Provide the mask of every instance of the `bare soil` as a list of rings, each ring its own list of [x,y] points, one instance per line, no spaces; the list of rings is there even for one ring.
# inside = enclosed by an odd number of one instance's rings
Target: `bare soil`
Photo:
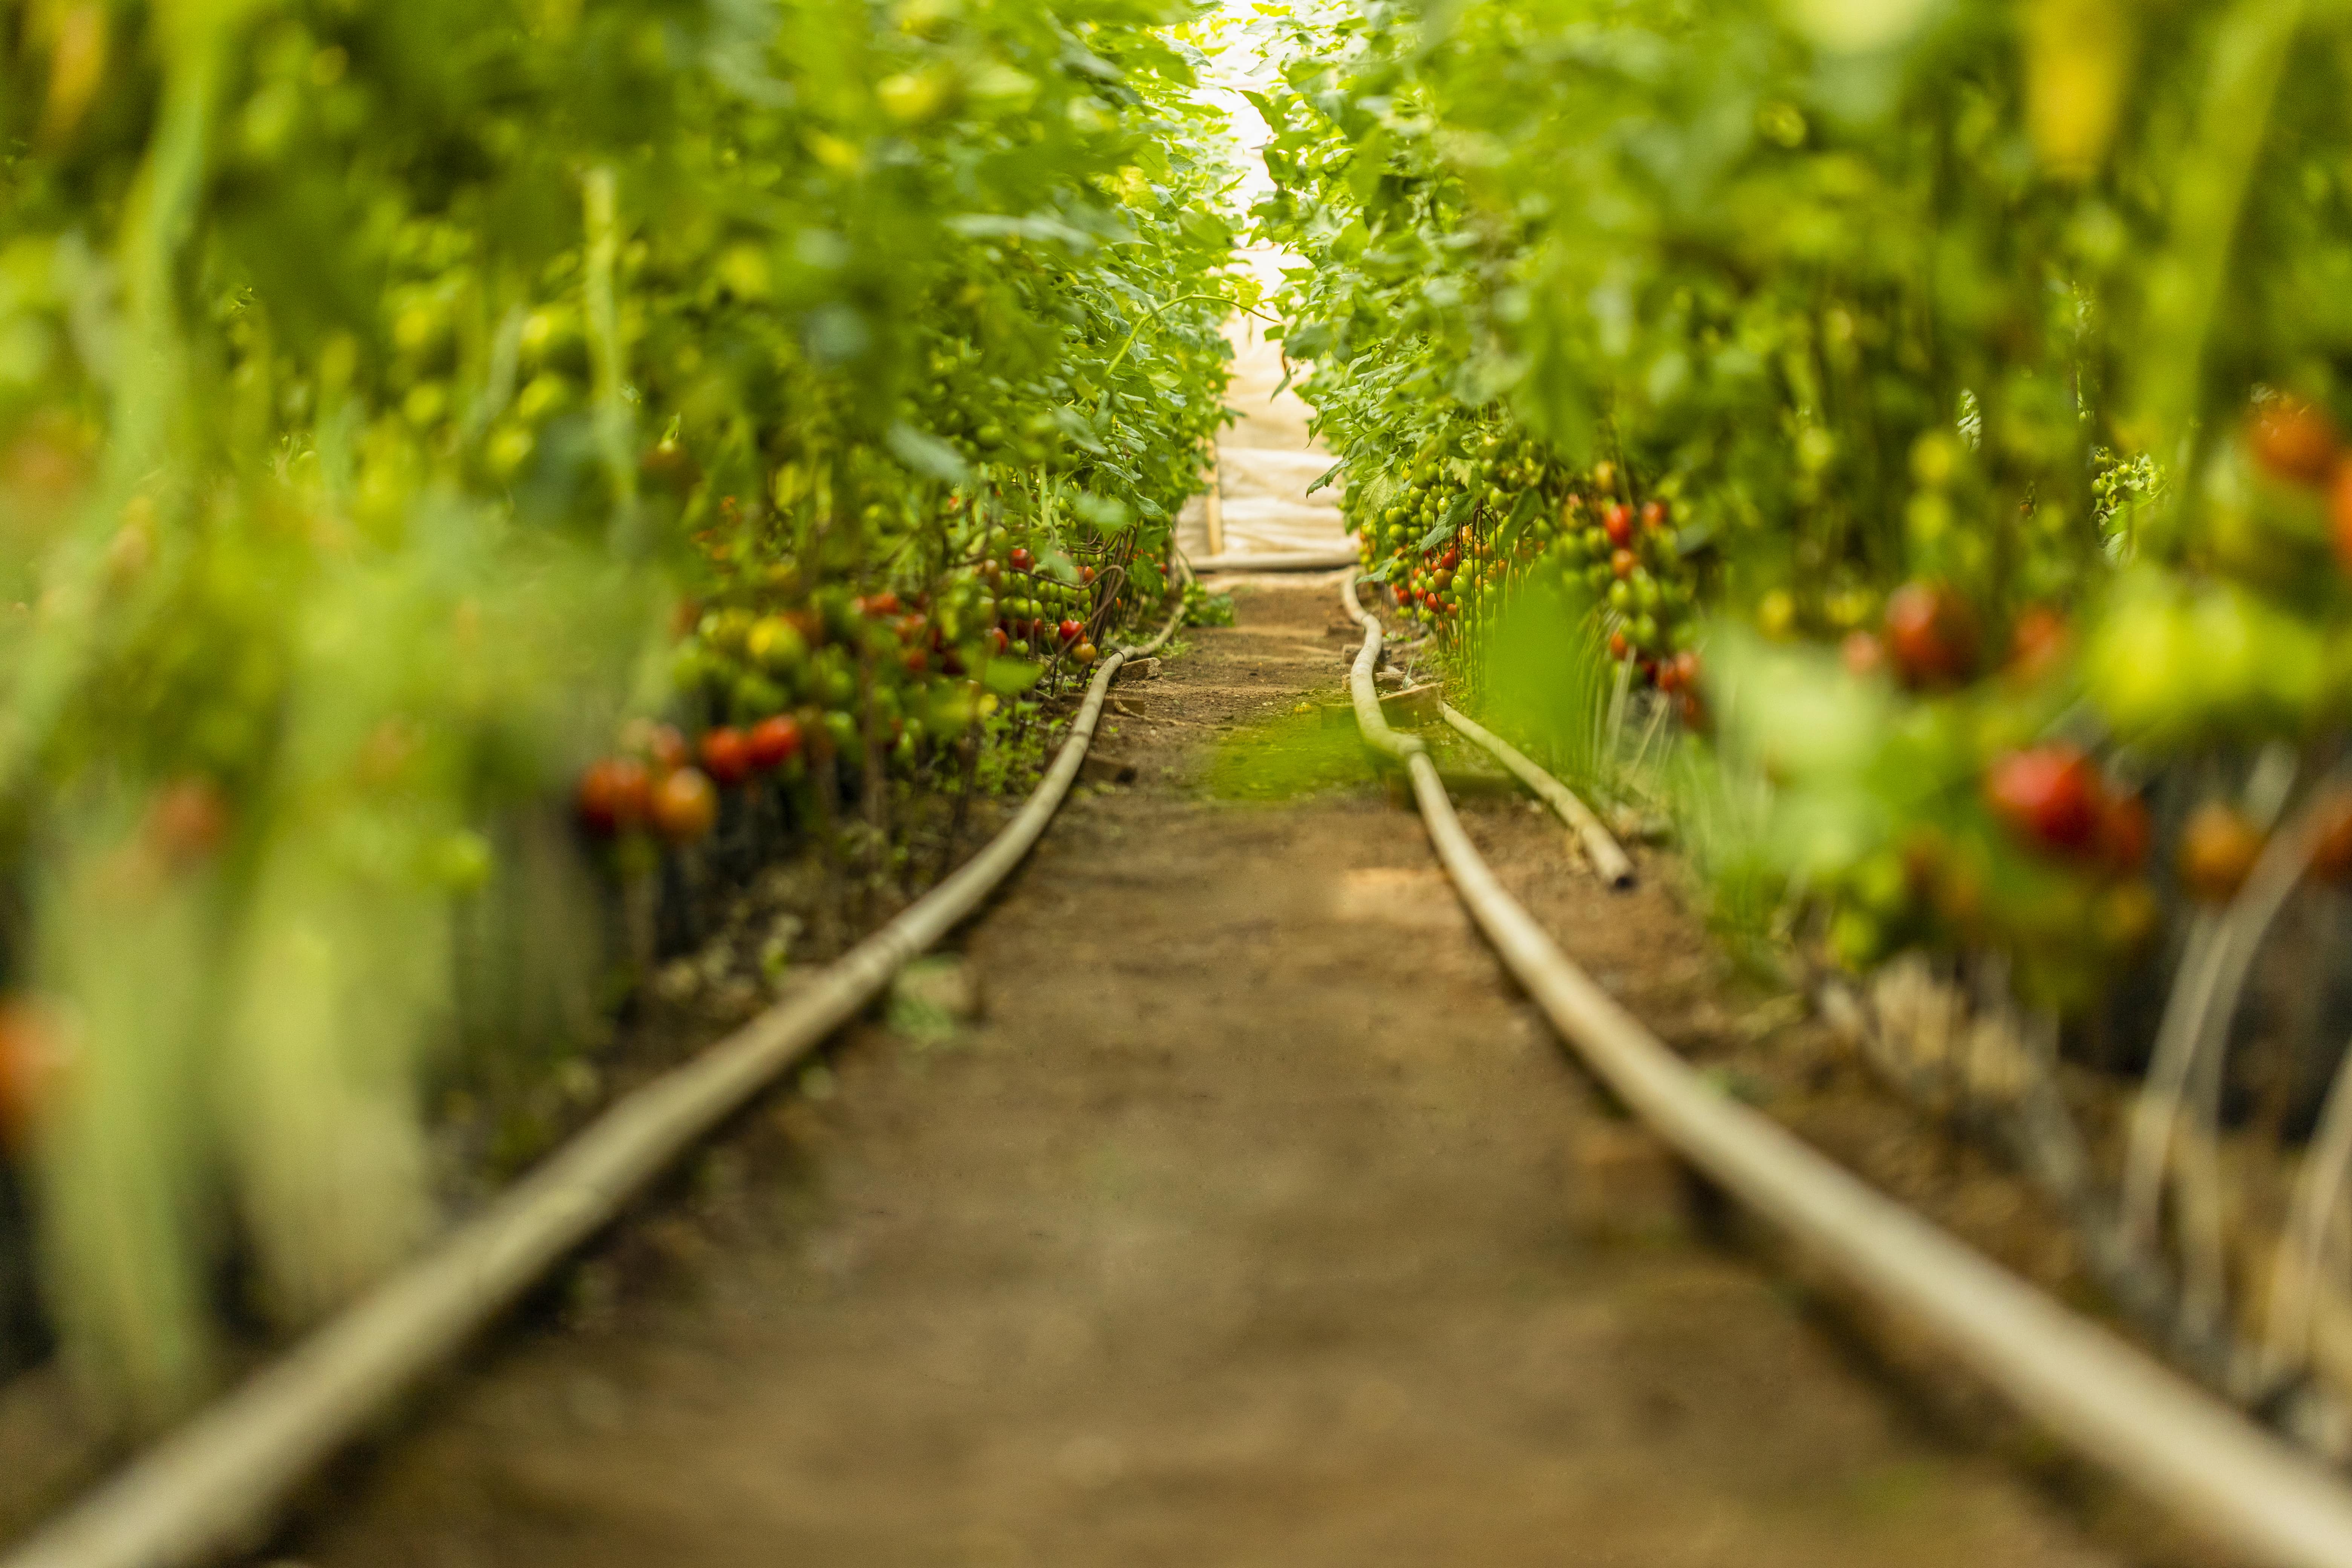
[[[1355,643],[1322,588],[1246,590],[1237,627],[1193,631],[1157,680],[1123,686],[1105,752],[1137,767],[1131,786],[1081,790],[1030,863],[960,942],[984,992],[981,1016],[943,1041],[863,1026],[756,1110],[388,1435],[323,1484],[272,1556],[326,1567],[813,1563],[833,1568],[1001,1568],[1089,1563],[1369,1568],[1383,1565],[2077,1565],[2190,1560],[2137,1510],[2072,1479],[1938,1390],[1933,1364],[1857,1331],[1767,1253],[1690,1222],[1674,1175],[1580,1077],[1463,917],[1419,827],[1355,762],[1253,756],[1250,736],[1310,734]],[[1568,949],[1676,1045],[1746,1076],[1748,1091],[1928,1204],[1975,1220],[1989,1246],[2063,1285],[2068,1266],[2013,1183],[1958,1152],[1921,1159],[1917,1122],[1869,1090],[1810,1026],[1774,1024],[1767,995],[1729,974],[1654,859],[1640,890],[1612,897],[1574,864],[1556,824],[1501,798],[1473,813],[1474,833]]]

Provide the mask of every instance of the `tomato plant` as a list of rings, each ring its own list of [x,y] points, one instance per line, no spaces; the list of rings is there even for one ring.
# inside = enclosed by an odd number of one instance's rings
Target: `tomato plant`
[[[362,5],[297,0],[270,7],[62,5],[0,21],[0,868],[33,914],[0,952],[0,983],[81,1017],[76,1047],[94,1063],[46,1118],[60,1323],[137,1400],[166,1406],[203,1381],[215,1207],[238,1215],[256,1263],[257,1305],[289,1324],[316,1316],[405,1251],[428,1216],[429,1168],[415,1102],[452,1038],[533,1062],[577,1040],[496,1037],[499,1019],[577,1019],[605,955],[530,903],[558,851],[670,903],[776,838],[862,819],[868,858],[887,861],[894,797],[968,780],[995,705],[1032,711],[1117,628],[1160,603],[1171,525],[1225,415],[1223,316],[1252,289],[1230,265],[1227,159],[1181,0],[1051,0],[1020,6],[708,5],[665,0]],[[216,984],[105,990],[121,889],[135,883],[156,973],[217,973]],[[564,993],[486,1005],[457,972]],[[166,1065],[208,1090],[158,1089]]]

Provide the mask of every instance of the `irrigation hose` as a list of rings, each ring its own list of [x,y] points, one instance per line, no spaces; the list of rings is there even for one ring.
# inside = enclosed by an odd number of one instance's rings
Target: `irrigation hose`
[[[1360,558],[1353,549],[1342,551],[1299,551],[1256,553],[1224,553],[1206,556],[1191,563],[1192,571],[1200,574],[1322,571],[1359,565]]]
[[[2158,1502],[2272,1568],[2352,1568],[2352,1495],[2333,1473],[2095,1323],[2081,1317],[1848,1173],[1764,1116],[1721,1096],[1568,958],[1500,885],[1469,840],[1420,741],[1393,733],[1381,717],[1372,679],[1383,639],[1377,618],[1364,615],[1365,640],[1351,669],[1352,700],[1368,744],[1406,766],[1428,833],[1461,898],[1509,969],[1589,1068],[1697,1169],[1882,1304],[1891,1306],[1939,1338],[1966,1365],[2061,1438]]]
[[[1486,751],[1548,805],[1570,826],[1597,874],[1610,888],[1629,889],[1635,881],[1635,869],[1629,857],[1589,806],[1569,787],[1509,744],[1447,704],[1440,704],[1440,714],[1447,724]]]
[[[898,971],[973,913],[1035,844],[1069,790],[1091,742],[1108,691],[1121,664],[1163,647],[1183,616],[1181,598],[1165,627],[1148,645],[1112,652],[1101,660],[1055,763],[1013,821],[971,860],[797,993],[678,1068],[622,1099],[473,1218],[131,1463],[10,1552],[0,1568],[180,1568],[251,1546],[295,1488],[425,1373],[451,1355],[551,1267],[610,1221],[631,1196],[880,994]]]
[[[1613,836],[1575,792],[1510,744],[1451,707],[1441,702],[1440,714],[1447,724],[1492,755],[1559,815],[1575,835],[1596,874],[1613,889],[1630,888],[1635,880],[1635,868]],[[1360,626],[1368,619],[1352,576],[1342,586],[1342,605],[1351,620]]]

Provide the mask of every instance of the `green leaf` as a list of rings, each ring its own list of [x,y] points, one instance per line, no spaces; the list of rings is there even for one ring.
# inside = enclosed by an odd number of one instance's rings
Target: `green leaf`
[[[1001,697],[1011,697],[1027,690],[1035,685],[1044,671],[1042,664],[1027,660],[1006,658],[991,658],[984,666],[981,679],[985,689]]]
[[[885,438],[893,454],[911,468],[932,479],[953,484],[964,484],[971,478],[969,467],[954,447],[904,423],[893,425]]]

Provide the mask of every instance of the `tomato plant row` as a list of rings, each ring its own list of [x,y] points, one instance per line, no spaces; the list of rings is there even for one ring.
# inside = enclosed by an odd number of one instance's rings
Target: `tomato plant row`
[[[419,1078],[457,1041],[535,1061],[573,1022],[600,960],[578,913],[577,864],[672,885],[717,824],[887,828],[892,790],[961,776],[1132,610],[1159,602],[1170,524],[1223,417],[1230,177],[1176,6],[1158,0],[1053,0],[1024,5],[579,0],[118,4],[62,0],[0,16],[0,967],[16,1001],[0,1029],[0,1110],[40,1194],[50,1313],[95,1384],[157,1410],[205,1382],[221,1259],[242,1258],[256,1309],[298,1322],[341,1299],[413,1244],[433,1217]]]
[[[1304,257],[1276,301],[1321,430],[1342,456],[1365,569],[1457,653],[1456,677],[1585,782],[1670,803],[1723,926],[1801,984],[1841,966],[1883,1000],[1878,1058],[1944,1111],[2007,1135],[2077,1225],[2101,1280],[2231,1394],[2278,1409],[2345,1393],[2294,1322],[2293,1290],[2342,1280],[2315,1229],[2342,1180],[2302,1131],[2352,1116],[2345,888],[2352,882],[2352,211],[2343,17],[2257,0],[2145,7],[2107,0],[1881,5],[1476,0],[1442,8],[1307,4],[1260,17],[1273,194],[1256,210],[1262,234]],[[2020,1045],[2001,1085],[1977,1079],[1978,1032]],[[2126,1124],[2114,1160],[2073,1121],[2084,1104]],[[1913,1039],[1903,999],[1934,996]]]
[[[1844,961],[1865,965],[1900,948],[2008,952],[2027,996],[2081,1016],[2157,956],[2190,900],[2227,900],[2277,822],[2312,804],[2352,843],[2352,801],[2326,779],[2352,705],[2352,483],[2338,451],[2352,320],[2331,279],[2352,274],[2337,20],[2262,5],[1821,7],[1474,0],[1430,22],[1405,6],[1302,6],[1258,23],[1270,64],[1255,102],[1274,131],[1263,231],[1304,256],[1279,301],[1321,430],[1345,458],[1364,561],[1409,613],[1474,627],[1519,584],[1560,584],[1590,605],[1611,651],[1678,700],[1721,763],[1719,871],[1818,910]]]

